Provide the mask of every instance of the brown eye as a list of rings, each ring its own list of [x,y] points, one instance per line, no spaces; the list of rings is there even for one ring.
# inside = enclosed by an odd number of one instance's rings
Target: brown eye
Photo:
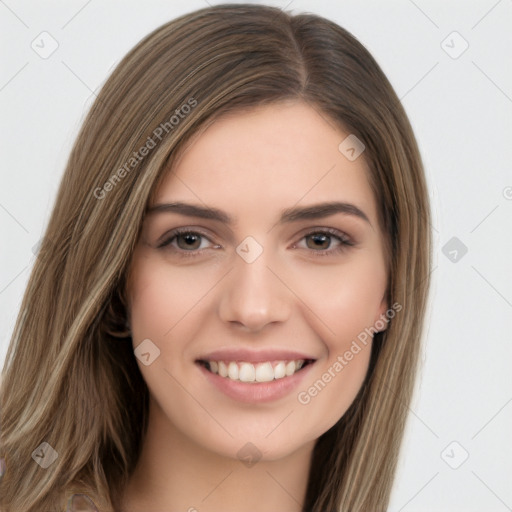
[[[349,249],[355,244],[350,237],[341,231],[330,228],[321,228],[316,230],[311,231],[303,236],[300,242],[296,247],[308,250],[313,256],[333,256]]]
[[[195,250],[199,248],[201,244],[201,235],[194,233],[184,233],[175,236],[177,244],[180,249],[187,250]]]
[[[306,244],[308,248],[313,249],[325,250],[328,249],[331,243],[331,236],[326,234],[320,233],[316,233],[318,234],[314,234],[306,236]]]
[[[199,231],[188,229],[176,229],[167,235],[167,238],[157,246],[157,248],[179,256],[199,256],[204,255],[204,251],[211,249],[220,249],[219,245],[213,244],[208,236]]]

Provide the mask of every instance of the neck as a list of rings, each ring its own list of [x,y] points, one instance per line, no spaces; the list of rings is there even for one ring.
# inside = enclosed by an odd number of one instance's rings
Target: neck
[[[311,457],[314,445],[313,441],[281,459],[269,461],[262,459],[252,464],[218,454],[196,443],[174,427],[158,406],[151,399],[148,427],[139,461],[124,493],[121,512],[171,511],[198,512],[265,512],[277,510],[281,512],[301,512],[306,493]]]

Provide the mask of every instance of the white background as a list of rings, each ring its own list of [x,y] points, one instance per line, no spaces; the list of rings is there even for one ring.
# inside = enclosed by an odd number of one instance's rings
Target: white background
[[[310,11],[330,18],[354,34],[372,53],[394,86],[412,122],[422,152],[430,188],[436,241],[432,292],[421,377],[412,407],[390,511],[474,511],[497,512],[512,510],[512,407],[511,346],[512,294],[511,257],[512,193],[511,150],[512,84],[512,0],[451,1],[401,0],[389,1],[327,1],[287,0],[268,3],[295,12]],[[208,5],[204,0],[176,1],[28,1],[0,0],[1,67],[0,76],[1,133],[0,198],[0,364],[4,361],[14,322],[34,258],[32,250],[42,236],[73,140],[94,96],[120,58],[145,35],[173,17]],[[45,30],[59,43],[56,51],[45,60],[30,47]],[[442,248],[454,236],[468,248],[465,254],[449,245],[443,254]]]

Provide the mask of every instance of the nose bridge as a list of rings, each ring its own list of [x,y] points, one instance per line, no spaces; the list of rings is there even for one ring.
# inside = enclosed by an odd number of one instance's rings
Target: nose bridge
[[[260,330],[269,323],[285,321],[289,314],[289,298],[283,285],[270,269],[274,266],[274,259],[271,251],[265,249],[253,239],[245,239],[237,248],[233,263],[233,269],[223,287],[219,311],[219,315],[223,321],[240,324],[251,330]]]

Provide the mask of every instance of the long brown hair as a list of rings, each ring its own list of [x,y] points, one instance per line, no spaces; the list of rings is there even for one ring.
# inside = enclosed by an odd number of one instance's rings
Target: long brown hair
[[[363,45],[339,25],[313,14],[291,15],[273,7],[237,4],[202,9],[165,24],[146,37],[127,54],[104,85],[92,107],[74,144],[39,254],[32,271],[4,365],[0,402],[1,410],[0,457],[5,457],[7,470],[0,484],[0,509],[4,512],[63,511],[71,493],[87,493],[102,510],[118,510],[124,487],[137,462],[146,425],[149,392],[136,363],[129,334],[123,333],[125,318],[124,286],[126,274],[148,203],[165,172],[187,140],[222,114],[287,100],[304,101],[318,111],[329,122],[364,142],[369,181],[375,194],[389,255],[389,304],[398,303],[402,310],[390,321],[387,330],[375,335],[367,378],[347,413],[317,441],[313,456],[304,511],[384,511],[388,503],[416,371],[429,282],[431,252],[428,195],[417,145],[405,112],[385,75]],[[48,450],[47,443],[58,455],[46,470],[33,461],[34,450]]]

